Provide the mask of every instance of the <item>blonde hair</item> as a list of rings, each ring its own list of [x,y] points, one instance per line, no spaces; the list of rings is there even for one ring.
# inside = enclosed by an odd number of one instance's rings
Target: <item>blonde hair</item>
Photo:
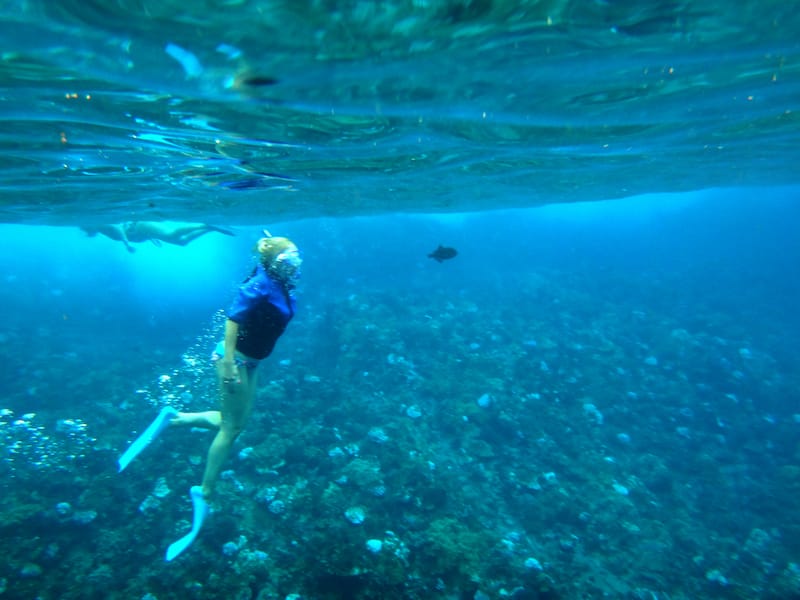
[[[259,245],[256,246],[256,250],[262,263],[265,267],[269,267],[277,256],[286,250],[295,247],[295,244],[287,238],[283,237],[271,237],[266,239],[265,244],[266,246],[263,250],[259,249]]]

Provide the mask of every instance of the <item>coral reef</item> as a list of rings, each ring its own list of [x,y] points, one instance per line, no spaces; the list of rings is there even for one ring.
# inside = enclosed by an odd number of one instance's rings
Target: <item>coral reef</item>
[[[160,374],[158,361],[106,363],[103,377],[65,382],[64,403],[38,406],[34,415],[22,412],[12,396],[0,420],[3,447],[1,584],[5,597],[78,598],[467,598],[788,598],[800,591],[797,521],[800,473],[797,410],[784,402],[798,389],[797,365],[773,358],[770,345],[781,326],[766,317],[749,328],[701,303],[685,308],[668,300],[668,282],[619,279],[605,290],[556,270],[517,279],[513,296],[500,284],[465,293],[359,288],[358,293],[328,298],[296,323],[262,369],[258,405],[224,472],[210,518],[192,549],[173,563],[163,562],[164,548],[188,529],[192,510],[185,492],[200,479],[209,433],[169,430],[120,476],[115,471],[115,458],[161,403],[194,409],[213,406],[216,382],[203,357],[219,329],[213,324],[175,368]],[[39,374],[42,388],[55,386],[62,372]],[[141,383],[146,373],[157,373],[149,387]]]

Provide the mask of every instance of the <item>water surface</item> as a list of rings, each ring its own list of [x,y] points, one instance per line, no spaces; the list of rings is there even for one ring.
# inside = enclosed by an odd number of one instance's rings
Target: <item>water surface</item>
[[[722,187],[797,183],[794,155],[798,144],[798,16],[791,3],[754,1],[730,5],[724,2],[454,2],[219,2],[6,2],[1,26],[6,48],[0,66],[4,126],[0,139],[0,181],[4,191],[0,216],[5,222],[74,223],[91,220],[162,219],[238,222],[259,219],[417,211],[458,211],[628,197],[636,194]]]

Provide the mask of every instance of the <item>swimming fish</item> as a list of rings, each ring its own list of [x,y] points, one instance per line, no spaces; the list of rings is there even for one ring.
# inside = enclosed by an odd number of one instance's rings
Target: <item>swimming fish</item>
[[[456,249],[451,247],[446,247],[439,245],[436,250],[429,254],[428,257],[440,262],[454,258],[458,253]]]

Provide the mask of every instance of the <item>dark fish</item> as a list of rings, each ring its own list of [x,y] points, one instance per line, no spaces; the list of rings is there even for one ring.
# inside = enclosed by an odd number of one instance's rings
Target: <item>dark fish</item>
[[[439,245],[437,249],[428,255],[429,258],[432,258],[438,262],[440,262],[454,258],[457,254],[457,249],[450,247],[446,247]]]
[[[263,87],[275,85],[278,83],[278,80],[274,78],[266,76],[252,76],[244,79],[240,82],[246,85],[254,87]]]

